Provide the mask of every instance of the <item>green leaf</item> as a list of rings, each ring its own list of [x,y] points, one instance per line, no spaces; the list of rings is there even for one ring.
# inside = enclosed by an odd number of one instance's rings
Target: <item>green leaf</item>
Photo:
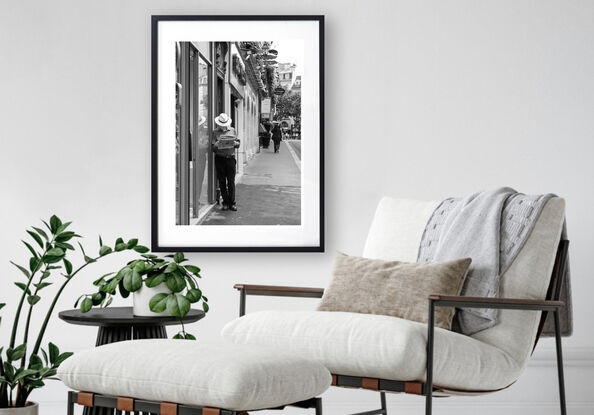
[[[186,287],[185,280],[177,273],[171,273],[173,274],[168,274],[166,278],[166,283],[168,288],[175,293],[180,292]]]
[[[54,283],[48,282],[39,282],[41,283],[32,284],[38,289],[36,290],[41,290],[46,287],[51,285]]]
[[[139,272],[135,269],[130,272],[126,273],[123,279],[123,284],[124,288],[130,292],[138,291],[142,286],[142,278]]]
[[[119,243],[115,245],[115,251],[118,252],[122,251],[126,249],[127,249],[127,244],[123,243]]]
[[[108,283],[100,288],[101,291],[111,294],[115,294],[115,290],[121,280],[122,279],[116,276],[111,279]]]
[[[175,253],[173,258],[176,263],[180,263],[184,261],[185,259],[184,254],[182,252],[178,252],[176,253]]]
[[[165,311],[167,307],[167,303],[169,295],[169,294],[164,293],[160,293],[155,295],[150,299],[149,303],[149,307],[151,311],[159,313]]]
[[[61,248],[65,250],[70,250],[74,251],[75,250],[74,246],[68,243],[64,242],[56,242],[55,244],[56,246]]]
[[[209,310],[209,306],[208,303],[204,302],[202,304],[203,310],[206,314]]]
[[[69,276],[72,272],[72,268],[73,269],[71,262],[65,258],[63,258],[63,262],[65,267],[66,272]]]
[[[29,368],[31,369],[38,370],[42,368],[43,367],[43,363],[41,359],[37,354],[34,354],[30,356],[29,361]]]
[[[19,269],[28,279],[31,278],[31,275],[28,270],[20,265],[15,263],[16,262],[10,261],[10,263]]]
[[[184,338],[184,336],[182,332],[180,332],[178,333],[172,337],[172,339],[181,340],[185,339]]]
[[[190,308],[190,303],[186,297],[180,294],[173,294],[168,296],[167,301],[167,310],[169,314],[175,317],[183,317],[189,312]]]
[[[161,273],[160,274],[148,277],[145,281],[145,285],[150,288],[152,288],[157,286],[161,284],[165,281],[165,274]]]
[[[197,289],[191,289],[186,293],[186,297],[191,303],[195,303],[197,302],[201,299],[202,295],[202,294],[201,290]]]
[[[62,224],[57,228],[56,233],[56,234],[60,234],[73,222],[67,222]]]
[[[37,374],[38,371],[36,370],[20,368],[16,373],[13,381],[16,382],[22,379],[27,376],[34,375],[32,374]]]
[[[75,233],[76,232],[68,231],[66,232],[64,232],[56,236],[55,240],[58,242],[66,242],[73,238],[73,237],[80,236]]]
[[[41,298],[40,296],[36,295],[31,295],[27,297],[27,300],[30,305],[35,305]]]
[[[97,306],[101,304],[106,295],[105,293],[101,292],[96,292],[98,293],[94,293],[91,297],[92,303],[93,306]]]
[[[54,247],[56,248],[49,249],[43,257],[42,259],[44,263],[49,264],[55,263],[59,262],[64,258],[65,254],[64,250],[58,247]]]
[[[25,231],[38,243],[41,248],[45,247],[41,238],[38,234],[33,232],[29,230]]]
[[[90,263],[97,262],[96,259],[90,257],[85,255],[84,258],[86,263]]]
[[[26,344],[22,344],[15,348],[11,348],[7,349],[6,353],[8,362],[9,361],[15,361],[21,359],[26,353]]]
[[[115,273],[111,272],[103,275],[94,281],[93,280],[93,285],[97,286],[98,285],[105,281],[105,278],[114,274]]]
[[[52,215],[50,219],[50,229],[53,234],[56,234],[59,228],[62,224],[61,220],[55,215]]]
[[[92,299],[88,297],[85,297],[82,302],[81,305],[81,312],[84,313],[90,311],[93,305]],[[51,348],[50,351],[51,353]]]
[[[149,248],[146,247],[141,245],[137,245],[133,247],[134,251],[135,251],[142,254],[143,253],[149,252]]]
[[[57,367],[68,358],[74,354],[71,352],[65,352],[59,355],[54,363],[54,367],[58,368]]]
[[[100,256],[104,256],[112,252],[112,248],[108,246],[101,246],[100,250],[99,251]]]
[[[184,268],[188,271],[193,274],[197,274],[200,272],[200,268],[196,266],[190,265],[185,265]]]
[[[41,388],[41,387],[45,386],[45,384],[42,380],[38,379],[28,379],[27,382],[27,386],[31,389]]]
[[[49,363],[48,356],[46,352],[43,348],[39,349],[41,350],[44,361],[47,366]]]
[[[48,241],[49,241],[49,238],[47,234],[41,229],[37,227],[32,227],[35,231],[45,239]]]
[[[79,242],[78,241],[79,248],[80,246],[81,252],[84,254],[82,255],[86,257],[86,254],[84,249],[81,243]]]
[[[14,284],[22,290],[26,292],[27,294],[31,295],[31,292],[29,288],[28,288],[26,284],[19,282],[14,282]]]
[[[102,237],[100,235],[98,236],[99,240],[99,246],[102,247],[103,245]]]
[[[193,335],[189,333],[186,333],[185,335],[185,339],[188,340],[196,340],[196,337]]]
[[[132,249],[137,246],[138,242],[138,239],[134,238],[135,239],[130,239],[127,243],[127,247],[128,249]]]
[[[25,246],[26,246],[33,256],[33,257],[37,258],[39,255],[31,245],[27,242],[23,240],[22,241]]]
[[[166,273],[170,273],[178,269],[178,265],[175,263],[169,263],[166,268],[164,272]]]
[[[129,296],[130,292],[124,287],[123,279],[119,282],[118,286],[120,294],[123,298],[127,298]]]
[[[29,260],[29,267],[31,271],[31,272],[35,272],[40,269],[42,264],[43,264],[42,260],[40,258],[32,257]]]
[[[49,354],[49,360],[52,365],[53,365],[59,355],[59,348],[54,344],[50,342],[48,346]]]
[[[8,362],[4,362],[4,374],[5,378],[10,382],[8,383],[12,383],[15,374],[15,370],[14,366],[7,361]]]

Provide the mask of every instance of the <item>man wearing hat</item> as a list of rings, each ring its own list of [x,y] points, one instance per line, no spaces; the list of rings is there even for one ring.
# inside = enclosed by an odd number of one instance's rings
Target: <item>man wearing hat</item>
[[[215,154],[215,166],[220,190],[223,201],[222,210],[228,210],[237,211],[235,200],[235,182],[236,168],[235,149],[239,147],[240,142],[237,138],[236,130],[231,126],[232,120],[226,113],[222,113],[214,119],[216,126],[214,133],[213,142],[213,150]]]

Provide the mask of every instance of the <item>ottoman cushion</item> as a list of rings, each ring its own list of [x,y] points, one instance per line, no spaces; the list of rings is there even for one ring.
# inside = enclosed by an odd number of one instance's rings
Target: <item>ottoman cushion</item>
[[[69,387],[75,390],[158,401],[165,401],[188,405],[214,407],[235,410],[252,410],[276,407],[312,398],[322,393],[331,385],[331,375],[323,365],[276,350],[257,346],[238,345],[227,343],[205,343],[201,341],[152,339],[148,340],[136,340],[114,343],[77,353],[61,364],[58,373],[59,378]]]

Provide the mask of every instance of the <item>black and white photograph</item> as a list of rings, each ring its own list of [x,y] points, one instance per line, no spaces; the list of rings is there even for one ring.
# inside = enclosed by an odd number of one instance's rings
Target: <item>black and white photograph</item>
[[[301,225],[301,88],[303,64],[303,42],[288,39],[273,41],[200,42],[179,42],[176,46],[177,101],[176,110],[176,225]],[[212,49],[215,54],[216,79],[212,83],[207,57]],[[217,89],[215,94],[208,93],[211,87]]]
[[[322,240],[323,185],[322,181],[323,153],[321,111],[322,93],[320,47],[321,22],[316,19],[273,19],[272,15],[261,21],[252,16],[247,20],[232,17],[210,20],[205,16],[194,20],[189,15],[178,21],[175,16],[155,16],[153,22],[153,83],[157,83],[153,99],[153,148],[156,164],[153,168],[153,232],[155,245],[213,250],[240,249],[250,250],[320,248]]]

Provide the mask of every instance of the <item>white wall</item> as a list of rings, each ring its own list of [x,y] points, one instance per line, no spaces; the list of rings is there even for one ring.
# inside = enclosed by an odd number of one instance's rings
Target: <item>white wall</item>
[[[95,245],[98,232],[106,239],[137,236],[148,243],[150,234],[150,14],[326,14],[326,92],[327,254],[196,254],[191,258],[204,269],[204,287],[213,307],[207,318],[192,328],[203,339],[216,335],[222,325],[236,315],[237,303],[232,283],[243,282],[323,286],[329,277],[335,250],[359,254],[376,204],[382,195],[437,199],[499,185],[509,185],[529,193],[554,192],[567,198],[575,308],[575,335],[566,341],[567,385],[571,414],[591,413],[593,408],[594,344],[590,295],[594,290],[591,268],[594,193],[592,189],[594,138],[594,1],[387,1],[199,1],[47,1],[4,0],[0,6],[0,169],[2,195],[0,245],[0,297],[11,305],[2,312],[1,344],[7,343],[9,322],[18,291],[11,281],[20,278],[7,261],[26,257],[18,241],[24,237],[24,228],[53,213],[76,222],[73,227]],[[526,376],[507,391],[483,398],[439,400],[437,413],[474,413],[472,405],[481,405],[490,413],[555,413],[556,391],[551,340],[541,342]],[[77,350],[94,345],[94,329],[69,326],[54,318],[47,334],[64,349]],[[331,390],[325,401],[329,414],[367,409],[377,398],[366,392],[355,393]],[[70,308],[79,293],[89,291],[92,279],[121,263],[115,260],[92,268],[67,289],[57,308]],[[63,413],[64,389],[56,383],[32,396],[44,404],[43,414]],[[311,301],[255,299],[248,309],[271,307],[314,307]],[[419,414],[421,399],[394,395],[389,398],[390,408]]]

